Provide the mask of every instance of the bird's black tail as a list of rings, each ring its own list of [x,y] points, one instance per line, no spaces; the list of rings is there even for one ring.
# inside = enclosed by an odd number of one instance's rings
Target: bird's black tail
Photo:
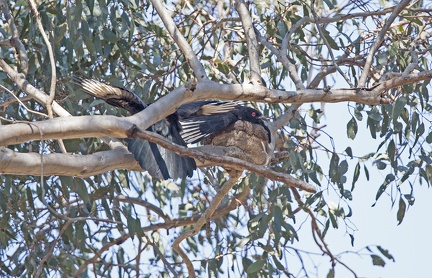
[[[128,148],[143,169],[147,170],[152,177],[166,179],[171,178],[181,178],[192,177],[193,171],[196,167],[195,160],[191,158],[178,155],[171,151],[165,149],[154,143],[138,139],[127,139]],[[135,94],[125,89],[108,85],[97,80],[74,77],[74,83],[80,87],[82,91],[97,98],[105,100],[108,104],[128,110],[132,114],[138,113],[148,106]],[[180,126],[175,116],[170,116],[146,130],[157,132],[178,145],[186,146],[186,144],[180,135]]]

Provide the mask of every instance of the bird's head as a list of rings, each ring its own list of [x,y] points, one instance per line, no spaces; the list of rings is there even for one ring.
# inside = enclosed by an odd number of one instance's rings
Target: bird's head
[[[242,108],[241,112],[239,116],[239,119],[243,120],[248,121],[255,124],[259,124],[264,127],[268,134],[269,140],[270,143],[271,141],[271,133],[265,122],[268,122],[268,119],[259,111],[250,107],[242,106]]]
[[[240,116],[239,119],[247,121],[254,123],[262,124],[264,119],[265,121],[266,119],[261,112],[255,109],[248,107],[242,106],[242,110],[239,116]]]

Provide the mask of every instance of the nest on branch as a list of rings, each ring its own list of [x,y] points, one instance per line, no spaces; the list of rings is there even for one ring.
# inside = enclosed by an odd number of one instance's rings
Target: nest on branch
[[[199,147],[199,149],[208,152],[212,152],[220,155],[234,157],[252,163],[260,165],[267,165],[271,160],[273,153],[273,149],[269,142],[269,138],[268,133],[263,126],[246,121],[237,121],[222,132],[208,138],[203,141],[204,146]]]

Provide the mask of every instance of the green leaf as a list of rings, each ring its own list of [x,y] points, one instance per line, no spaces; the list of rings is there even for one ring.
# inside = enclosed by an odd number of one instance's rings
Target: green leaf
[[[353,155],[351,147],[347,147],[345,150],[345,152],[352,160],[353,156]]]
[[[351,246],[354,247],[354,241],[355,239],[353,234],[349,234],[351,241]]]
[[[379,199],[382,194],[383,193],[384,193],[389,183],[395,180],[395,178],[393,174],[388,174],[386,177],[385,181],[383,183],[380,187],[377,192],[376,199],[377,200]]]
[[[377,109],[372,109],[372,110],[367,112],[368,116],[368,118],[376,122],[380,122],[381,121],[383,117],[382,116]]]
[[[330,269],[326,277],[329,278],[334,278],[335,276],[334,269]]]
[[[339,156],[335,153],[333,153],[330,161],[329,170],[329,175],[331,179],[332,182],[336,182],[340,181],[341,176],[339,170]]]
[[[370,177],[369,175],[369,172],[365,164],[364,167],[363,166],[365,173],[365,175],[368,182]]]
[[[431,144],[432,142],[432,131],[431,131],[426,138],[426,142],[429,144]]]
[[[388,252],[388,250],[383,249],[381,246],[377,246],[377,248],[381,253],[382,254],[388,259],[390,260],[395,261],[393,256]]]
[[[355,118],[359,121],[362,121],[363,117],[362,112],[357,109],[354,110],[354,114]]]
[[[320,186],[321,186],[321,185],[318,179],[316,171],[309,171],[309,176],[312,180],[313,181]]]
[[[404,96],[400,97],[399,97],[394,104],[392,114],[393,122],[397,122],[397,120],[400,115],[401,114],[404,107],[407,103],[407,101],[406,97],[402,97]]]
[[[405,216],[406,208],[407,207],[405,202],[402,197],[400,197],[399,204],[399,208],[397,214],[398,225],[402,223],[404,216]]]
[[[279,261],[276,256],[272,255],[273,260],[276,265],[276,267],[280,270],[285,270],[285,268]]]
[[[383,267],[385,266],[385,262],[384,261],[380,256],[372,254],[371,256],[373,265],[381,266]]]
[[[352,192],[355,186],[356,181],[357,182],[360,175],[361,170],[359,161],[356,165],[354,172],[352,186],[351,190]]]
[[[335,50],[339,50],[339,46],[337,44],[331,36],[329,32],[327,30],[323,30],[323,32],[324,36],[328,43],[331,48]]]
[[[347,124],[347,134],[348,138],[352,139],[353,140],[356,136],[358,129],[358,125],[356,120],[353,116],[350,121]]]
[[[283,220],[283,216],[281,208],[279,206],[275,205],[274,207],[273,205],[273,231],[275,236],[275,240],[278,244],[281,234],[281,229]]]
[[[391,162],[395,161],[394,160],[395,154],[395,144],[393,139],[392,139],[389,144],[387,150],[387,155],[388,155]]]
[[[255,262],[248,266],[246,272],[249,274],[255,273],[262,269],[266,262],[265,260],[259,260]]]
[[[73,189],[77,192],[79,197],[86,203],[90,203],[90,198],[87,189],[86,185],[82,179],[80,178],[74,178],[73,181],[74,187]]]
[[[344,160],[339,164],[338,169],[339,167],[339,172],[341,175],[345,174],[348,170],[348,162],[345,160]]]

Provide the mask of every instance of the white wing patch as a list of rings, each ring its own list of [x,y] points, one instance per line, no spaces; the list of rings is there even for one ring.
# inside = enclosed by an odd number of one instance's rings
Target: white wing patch
[[[192,143],[200,140],[210,135],[209,133],[202,133],[200,130],[200,124],[204,122],[205,121],[180,121],[181,127],[182,125],[182,130],[180,133],[182,137],[186,143]]]
[[[227,101],[221,101],[219,102],[215,102],[204,105],[200,108],[201,110],[202,115],[208,115],[224,113],[229,112],[237,106],[242,104],[241,102]]]
[[[81,83],[82,89],[86,91],[89,94],[93,96],[98,97],[105,95],[121,95],[121,90],[118,88],[110,86],[102,82],[96,81],[98,80],[88,79],[80,79]]]

